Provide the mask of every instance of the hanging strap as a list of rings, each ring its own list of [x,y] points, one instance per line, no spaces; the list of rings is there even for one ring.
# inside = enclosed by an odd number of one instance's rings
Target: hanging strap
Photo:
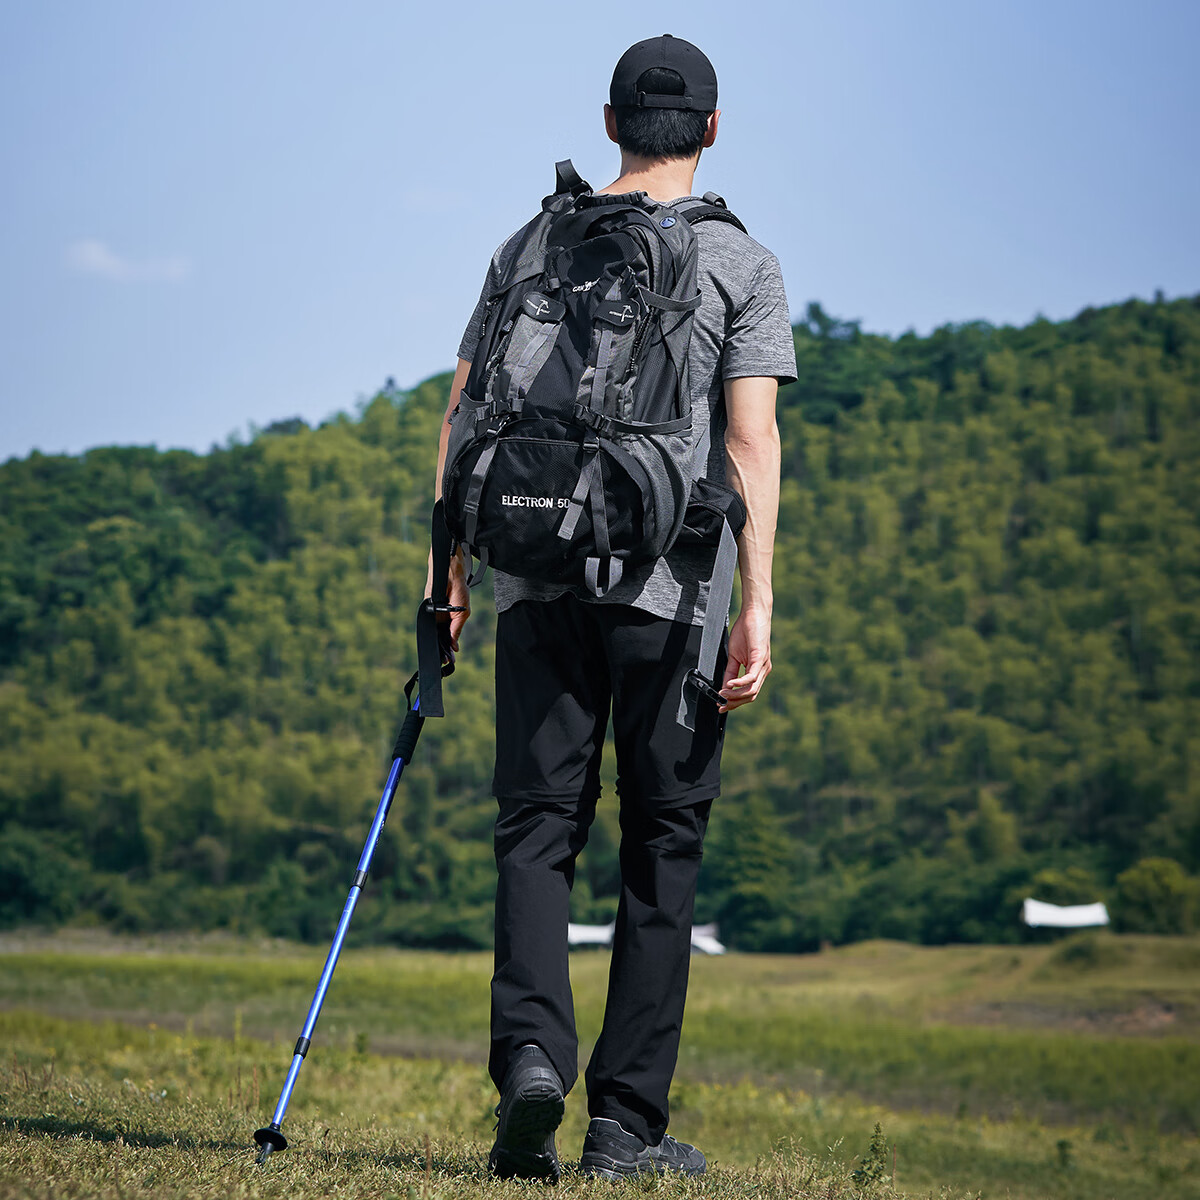
[[[497,434],[494,430],[487,435],[486,443],[476,462],[463,506],[465,517],[464,531],[467,544],[472,547],[476,545],[479,519],[479,510],[482,490],[497,450],[498,441]]]
[[[682,685],[677,722],[694,732],[697,704],[701,694],[719,705],[725,703],[719,692],[719,682],[715,677],[716,662],[722,635],[726,628],[737,561],[737,542],[727,519],[723,522],[709,587],[708,600],[701,638],[697,667],[688,673]]]
[[[587,456],[563,519],[557,531],[557,537],[568,541],[573,537],[585,502],[589,494],[592,473],[599,471],[598,451],[600,447],[593,437],[584,443],[584,449]]]
[[[473,588],[483,581],[490,563],[490,551],[486,546],[478,551],[478,564],[473,566],[467,578],[466,583],[469,588]],[[469,546],[467,552],[471,552]]]
[[[570,193],[575,196],[591,191],[591,187],[578,173],[569,158],[555,163],[556,186],[555,195]]]
[[[586,459],[566,511],[557,531],[558,537],[568,541],[573,537],[585,503],[592,511],[593,537],[598,554],[585,559],[585,582],[590,591],[599,599],[620,582],[623,574],[623,561],[612,554],[603,484],[603,476],[598,441],[592,435],[584,444]],[[607,563],[605,583],[600,583],[600,567]]]
[[[594,541],[600,558],[610,558],[612,554],[610,540],[600,454],[596,453],[593,458],[589,482],[589,497],[593,526]]]
[[[485,547],[480,550],[476,549],[482,489],[485,483],[497,450],[499,430],[495,428],[486,435],[487,441],[476,462],[463,506],[465,545],[467,552],[478,557],[478,565],[473,565],[466,582],[469,588],[474,588],[482,581],[490,564],[490,551]]]
[[[585,581],[590,590],[599,598],[605,595],[620,582],[623,574],[623,563],[621,559],[610,557],[603,559],[596,557],[590,557],[585,560]],[[605,561],[607,565],[607,575],[605,584],[599,583],[599,573],[600,567]]]
[[[589,482],[589,500],[592,516],[594,540],[599,555],[585,559],[585,582],[594,595],[599,598],[603,596],[620,582],[623,572],[622,560],[613,557],[610,540],[600,455],[596,454],[592,461],[593,465]],[[606,583],[600,584],[599,571],[602,563],[607,563]]]
[[[447,615],[464,609],[448,604],[448,576],[453,547],[450,534],[444,518],[443,502],[439,500],[434,505],[431,524],[431,537],[433,572],[431,596],[423,599],[417,610],[416,625],[420,711],[422,717],[444,717],[441,679],[454,671],[454,654],[450,645],[450,628],[448,620],[439,620],[439,615]]]

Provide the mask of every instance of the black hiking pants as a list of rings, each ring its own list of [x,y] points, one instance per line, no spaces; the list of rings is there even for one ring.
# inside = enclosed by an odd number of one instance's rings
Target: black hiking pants
[[[587,603],[569,594],[547,602],[523,600],[498,616],[496,659],[497,757],[493,787],[500,806],[494,835],[498,877],[489,1070],[498,1088],[513,1051],[530,1041],[541,1046],[569,1090],[577,1078],[578,1049],[568,965],[568,904],[577,856],[586,842],[600,790],[600,759],[611,705],[618,774],[621,885],[603,1027],[585,1074],[590,1116],[615,1119],[652,1146],[660,1141],[668,1123],[668,1093],[676,1062],[688,979],[694,894],[711,802],[718,794],[724,719],[713,704],[701,700],[693,734],[675,721],[682,679],[696,663],[701,628],[657,617],[629,606]]]

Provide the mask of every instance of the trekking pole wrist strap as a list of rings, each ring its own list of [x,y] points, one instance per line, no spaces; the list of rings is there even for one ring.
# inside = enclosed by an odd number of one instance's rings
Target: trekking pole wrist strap
[[[431,520],[431,541],[433,566],[431,596],[423,599],[418,607],[416,621],[420,710],[423,717],[444,717],[441,679],[454,671],[454,655],[450,643],[450,624],[441,617],[465,609],[448,603],[449,568],[454,547],[444,517],[443,501],[439,500],[434,505]]]

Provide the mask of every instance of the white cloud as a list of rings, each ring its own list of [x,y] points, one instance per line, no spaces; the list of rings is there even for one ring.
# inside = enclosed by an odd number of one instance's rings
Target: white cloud
[[[82,239],[68,246],[65,253],[66,266],[78,273],[96,275],[119,282],[178,282],[190,275],[191,263],[185,257],[177,256],[137,260],[122,256],[98,239]]]

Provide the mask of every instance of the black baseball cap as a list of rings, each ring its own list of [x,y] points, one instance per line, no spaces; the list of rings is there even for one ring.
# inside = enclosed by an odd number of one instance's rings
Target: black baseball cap
[[[615,107],[650,107],[705,112],[713,112],[717,106],[717,81],[715,71],[707,56],[696,46],[683,39],[665,33],[660,37],[647,39],[633,45],[622,55],[615,68],[610,88],[610,103]],[[677,72],[684,80],[684,95],[648,94],[638,89],[637,82],[644,72],[653,68],[664,68]]]

